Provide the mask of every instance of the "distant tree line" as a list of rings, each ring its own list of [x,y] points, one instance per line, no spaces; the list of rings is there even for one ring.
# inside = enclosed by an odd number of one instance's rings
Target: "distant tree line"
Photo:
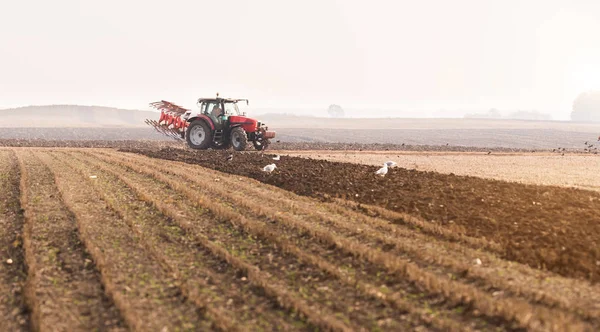
[[[502,115],[499,110],[493,108],[484,113],[474,113],[466,114],[464,118],[489,119],[503,119],[526,120],[550,120],[552,119],[551,115],[543,113],[533,110],[519,110],[511,113],[505,116]]]

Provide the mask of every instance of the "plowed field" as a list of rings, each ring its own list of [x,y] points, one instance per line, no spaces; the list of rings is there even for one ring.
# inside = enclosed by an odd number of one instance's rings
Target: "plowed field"
[[[588,246],[597,239],[598,194],[550,187],[522,186],[472,178],[447,182],[451,176],[396,169],[385,178],[373,178],[373,167],[287,157],[282,157],[278,171],[268,175],[259,170],[270,161],[268,155],[236,154],[233,161],[225,161],[226,152],[209,151],[198,153],[175,149],[143,153],[187,162],[151,158],[138,154],[99,149],[0,148],[0,297],[0,323],[3,330],[81,331],[330,330],[340,331],[473,330],[592,331],[600,329],[600,286],[596,284],[599,267],[586,264],[598,256],[597,247]],[[559,249],[571,260],[550,272],[532,265],[532,259],[543,262],[544,235],[505,231],[516,224],[530,231],[536,223],[567,249]],[[537,196],[548,210],[540,214],[536,204],[523,212],[518,200]],[[507,238],[512,236],[535,254],[522,259],[520,249],[509,250]],[[488,236],[490,219],[494,218],[499,237]],[[586,200],[568,210],[563,202],[582,199]],[[574,234],[561,218],[579,230]]]

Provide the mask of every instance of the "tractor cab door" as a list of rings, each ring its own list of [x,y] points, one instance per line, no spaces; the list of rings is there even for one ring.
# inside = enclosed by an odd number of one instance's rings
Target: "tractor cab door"
[[[224,126],[224,122],[222,118],[223,112],[223,106],[221,102],[217,101],[211,101],[209,102],[205,102],[204,105],[203,113],[209,117],[210,117],[214,124],[216,130],[222,130]]]

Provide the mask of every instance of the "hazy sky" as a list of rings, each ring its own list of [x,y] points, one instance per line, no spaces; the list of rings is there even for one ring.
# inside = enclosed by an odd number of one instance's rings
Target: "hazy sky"
[[[34,104],[71,103],[145,109],[150,101],[168,99],[192,108],[197,97],[214,95],[218,91],[223,95],[250,98],[253,107],[325,107],[334,102],[347,108],[370,107],[410,110],[448,110],[448,116],[456,109],[535,109],[551,112],[556,119],[567,118],[572,101],[579,92],[600,88],[600,0],[423,0],[419,1],[309,0],[298,1],[266,0],[177,1],[125,0],[82,1],[77,0],[33,1],[3,1],[0,7],[0,108]]]

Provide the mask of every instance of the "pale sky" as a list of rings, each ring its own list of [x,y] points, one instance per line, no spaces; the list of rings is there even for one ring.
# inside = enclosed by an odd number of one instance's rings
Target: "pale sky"
[[[580,92],[600,88],[600,0],[389,0],[318,0],[286,1],[282,0],[160,1],[145,0],[99,1],[64,0],[42,1],[3,1],[0,5],[0,108],[29,105],[60,104],[102,105],[147,110],[149,102],[164,99],[192,107],[199,96],[212,96],[218,91],[224,96],[250,98],[252,107],[326,107],[333,102],[348,108],[400,109],[409,112],[445,109],[450,117],[455,109],[535,109],[553,114],[554,119],[567,119],[572,101]]]

